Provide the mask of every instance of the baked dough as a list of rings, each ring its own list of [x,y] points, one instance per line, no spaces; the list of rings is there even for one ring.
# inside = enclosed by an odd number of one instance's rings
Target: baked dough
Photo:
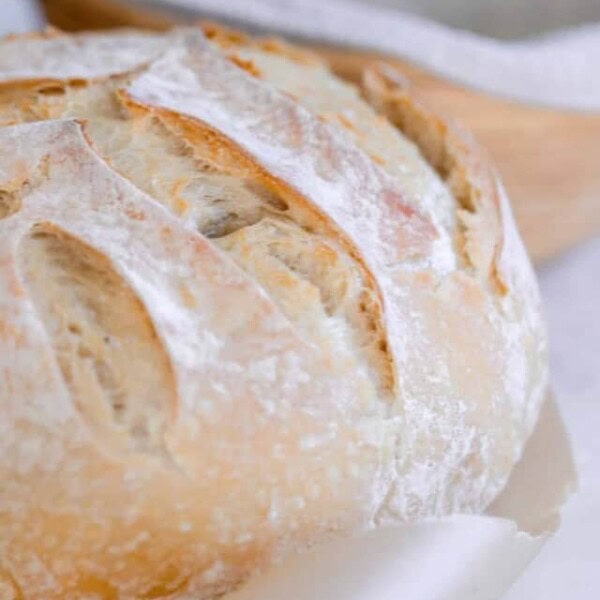
[[[0,41],[0,411],[0,583],[16,598],[212,598],[239,585],[256,570],[320,541],[394,523],[459,512],[482,512],[503,487],[535,423],[546,386],[546,341],[535,280],[497,177],[483,153],[466,134],[433,115],[415,99],[397,73],[375,66],[366,73],[361,91],[334,78],[315,57],[282,43],[209,28],[149,34],[132,31],[67,36],[55,32]]]

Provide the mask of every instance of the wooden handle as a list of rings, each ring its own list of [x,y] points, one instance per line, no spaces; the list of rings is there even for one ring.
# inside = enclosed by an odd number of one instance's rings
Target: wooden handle
[[[496,163],[512,203],[519,228],[534,260],[541,261],[600,231],[600,113],[580,113],[525,105],[467,89],[398,59],[363,52],[317,47],[317,51],[338,75],[350,81],[358,81],[365,66],[374,61],[386,61],[403,71],[422,98],[441,114],[459,121],[472,131],[481,144],[486,146]],[[127,25],[162,29],[175,23],[170,15],[155,11],[139,11],[126,6],[118,0],[44,0],[50,22],[63,29],[105,28]]]

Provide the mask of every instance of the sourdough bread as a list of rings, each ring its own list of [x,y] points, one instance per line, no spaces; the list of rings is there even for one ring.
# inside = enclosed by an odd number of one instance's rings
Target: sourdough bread
[[[0,41],[0,410],[0,581],[18,598],[212,598],[239,585],[256,570],[319,541],[393,523],[485,509],[503,487],[535,423],[546,386],[546,343],[536,284],[495,171],[468,135],[432,114],[409,93],[397,73],[371,68],[361,90],[335,79],[315,57],[285,44],[209,28],[150,34],[129,31],[68,36],[55,32]]]

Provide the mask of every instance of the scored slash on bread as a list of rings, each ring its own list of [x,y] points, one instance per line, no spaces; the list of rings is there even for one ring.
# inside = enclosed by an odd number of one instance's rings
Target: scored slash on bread
[[[59,506],[46,505],[45,497],[28,498],[15,480],[13,494],[24,496],[10,528],[5,555],[25,589],[39,589],[26,571],[34,555],[50,561],[53,553],[69,556],[70,544],[81,544],[81,555],[112,571],[118,560],[127,561],[130,580],[136,579],[136,559],[113,549],[126,546],[149,517],[168,509],[176,514],[175,531],[161,536],[161,562],[180,556],[183,564],[194,555],[197,568],[229,541],[213,518],[213,494],[220,489],[223,513],[236,512],[238,499],[248,486],[266,487],[281,467],[277,462],[263,475],[239,460],[238,452],[252,452],[254,429],[261,431],[260,446],[285,448],[286,487],[300,491],[313,476],[325,481],[329,463],[343,468],[347,448],[360,444],[360,407],[344,406],[344,416],[356,415],[345,427],[330,400],[338,395],[350,397],[348,386],[360,385],[360,374],[347,372],[300,339],[269,299],[220,252],[107,167],[88,146],[76,122],[56,121],[4,129],[0,138],[3,151],[0,163],[4,174],[7,162],[17,171],[34,167],[47,155],[47,178],[25,199],[21,212],[2,227],[2,280],[14,282],[15,289],[3,292],[3,316],[14,330],[3,335],[3,355],[13,363],[12,383],[2,399],[16,429],[3,435],[2,469],[33,470],[43,477],[43,487]],[[323,497],[346,518],[366,519],[348,507],[347,493],[354,503],[369,489],[364,478],[375,478],[373,449],[363,448],[362,457],[351,462],[358,475],[349,487],[323,490]],[[257,531],[256,545],[262,543],[259,529],[263,499],[257,498],[255,507],[244,504],[246,526]],[[72,533],[46,548],[54,516]],[[179,523],[188,523],[211,549],[206,555],[193,549],[197,539],[179,531]],[[268,422],[270,414],[286,424],[295,403],[307,411],[295,417],[291,431]],[[318,453],[303,453],[294,442],[311,436],[320,440]],[[78,411],[97,439],[97,444],[77,427]],[[140,470],[140,481],[122,481],[128,469]],[[90,298],[85,289],[101,277],[103,283]],[[139,573],[138,587],[156,576],[156,572]],[[227,485],[214,484],[219,475],[237,479]],[[102,531],[114,517],[123,529]],[[332,420],[340,425],[331,441],[327,429]],[[129,299],[126,287],[131,287],[144,305]],[[61,587],[39,590],[51,598]],[[52,367],[52,352],[57,356],[61,373]],[[112,277],[121,281],[107,289],[105,281]],[[23,297],[32,297],[38,318]],[[179,300],[182,289],[193,302]],[[126,505],[125,515],[110,514]],[[117,391],[125,407],[115,405]],[[29,445],[19,452],[25,434]],[[114,507],[101,517],[102,506]],[[147,330],[151,319],[157,333]],[[70,535],[83,536],[76,543]],[[161,389],[143,388],[150,383]]]
[[[0,478],[13,482],[0,497],[0,565],[27,594],[61,599],[94,592],[121,597],[213,597],[284,554],[335,535],[355,533],[377,525],[463,511],[482,511],[502,489],[535,422],[546,384],[545,340],[535,282],[496,177],[472,147],[448,135],[443,122],[406,104],[406,94],[382,73],[367,73],[364,94],[332,77],[320,63],[284,46],[183,28],[163,35],[134,33],[32,36],[0,42],[0,407],[6,415],[0,453]]]

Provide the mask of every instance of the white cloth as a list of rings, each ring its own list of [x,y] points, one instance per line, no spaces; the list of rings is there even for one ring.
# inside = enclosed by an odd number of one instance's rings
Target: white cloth
[[[33,29],[40,28],[43,24],[42,14],[35,0],[0,0],[0,35],[26,31]]]
[[[501,39],[513,39],[526,38],[544,34],[552,30],[568,28],[595,21],[600,20],[600,0],[543,0],[536,2],[525,2],[521,0],[449,0],[361,0],[366,3],[396,8],[458,28]]]

